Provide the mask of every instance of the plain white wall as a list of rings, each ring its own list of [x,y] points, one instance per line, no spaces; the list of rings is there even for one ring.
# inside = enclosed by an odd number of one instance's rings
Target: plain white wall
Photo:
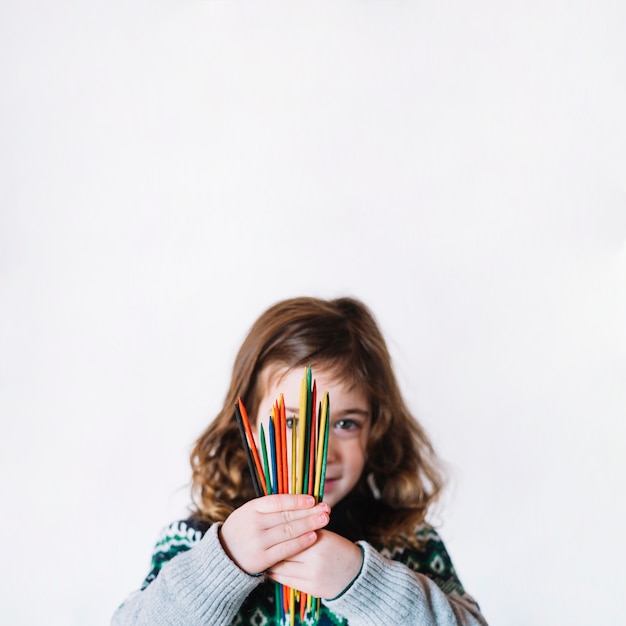
[[[292,295],[356,295],[372,307],[388,339],[403,389],[450,469],[451,486],[436,518],[461,578],[492,624],[602,626],[624,623],[626,355],[626,52],[623,2],[230,2],[45,2],[5,0],[0,4],[0,490],[2,625],[106,625],[114,609],[148,572],[151,547],[161,527],[186,513],[190,445],[220,406],[236,349],[256,315],[276,300]]]

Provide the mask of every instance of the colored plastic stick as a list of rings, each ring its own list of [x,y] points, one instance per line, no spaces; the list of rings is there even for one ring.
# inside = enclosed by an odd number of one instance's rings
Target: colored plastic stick
[[[298,439],[297,462],[297,488],[296,493],[303,493],[304,465],[305,423],[306,419],[307,393],[306,384],[307,380],[306,371],[301,384],[298,423]]]
[[[263,424],[260,425],[261,442],[261,446],[266,486],[266,493],[268,494],[272,493],[272,489],[270,479],[270,471],[269,467],[267,450],[265,434]]]
[[[272,465],[272,476],[273,480],[272,485],[272,493],[278,493],[278,479],[277,468],[276,445],[275,425],[275,421],[274,416],[270,416],[269,429],[270,449],[270,453]]]
[[[275,429],[276,460],[277,458],[277,493],[283,493],[283,482],[282,467],[283,463],[281,437],[282,436],[281,419],[277,404],[275,403],[272,408],[272,414],[274,417]]]
[[[252,455],[247,439],[241,412],[238,405],[235,405],[235,418],[238,425],[244,449],[246,456],[254,490],[257,497],[263,495],[263,491],[259,483],[259,478],[257,473]]]
[[[278,405],[281,417],[281,426],[282,430],[281,437],[281,441],[282,449],[281,453],[283,460],[282,472],[283,488],[283,493],[289,493],[289,480],[288,457],[287,424],[286,411],[283,394],[280,394]]]
[[[282,624],[282,604],[281,600],[282,594],[282,585],[278,583],[274,583],[275,593],[276,615],[277,624]]]
[[[297,438],[297,427],[296,422],[294,419],[293,422],[291,432],[291,489],[290,493],[295,494],[296,492],[296,460]]]
[[[316,474],[315,456],[317,439],[317,422],[316,409],[317,393],[316,384],[314,380],[313,384],[310,414],[309,456],[308,460],[309,466],[309,476],[307,493],[313,496]]]
[[[263,471],[253,435],[247,413],[242,401],[241,398],[238,398],[238,404],[243,422],[248,441],[249,446],[251,450],[255,465],[258,472],[258,480],[266,496],[267,494],[265,484],[265,479],[263,473]]]
[[[326,424],[328,420],[328,394],[325,392],[320,408],[320,414],[318,438],[317,463],[316,472],[316,482],[314,488],[314,494],[318,502],[321,501],[320,492],[322,473],[322,465],[325,464],[324,453],[326,430]]]
[[[326,470],[328,446],[329,435],[330,419],[330,401],[327,397],[326,407],[327,405],[326,416],[325,428],[324,437],[324,445],[322,461],[321,468],[320,487],[319,494],[319,500],[322,501],[323,500],[325,476]]]

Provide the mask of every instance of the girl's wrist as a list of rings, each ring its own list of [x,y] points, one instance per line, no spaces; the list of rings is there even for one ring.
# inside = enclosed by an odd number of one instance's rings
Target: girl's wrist
[[[364,551],[363,547],[359,544],[353,544],[358,548],[360,560],[357,562],[359,563],[358,570],[354,576],[352,577],[350,581],[343,589],[339,594],[332,598],[329,598],[329,600],[334,600],[338,599],[344,595],[351,588],[362,572],[364,560]]]
[[[235,559],[225,543],[223,539],[222,534],[223,523],[220,523],[218,527],[217,534],[218,540],[224,552],[233,563],[243,572],[253,577],[263,577],[266,573],[265,571],[254,573],[250,572],[243,568],[239,562]]]

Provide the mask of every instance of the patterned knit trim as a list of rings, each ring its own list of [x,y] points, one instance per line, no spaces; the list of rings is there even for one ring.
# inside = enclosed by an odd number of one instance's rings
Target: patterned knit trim
[[[178,554],[186,551],[192,548],[194,544],[198,542],[202,539],[203,533],[189,526],[186,521],[178,521],[163,529],[156,544],[152,555],[151,568],[150,572],[142,584],[141,589],[145,589],[157,576],[163,564],[169,561]]]
[[[440,537],[432,527],[424,525],[416,529],[415,534],[419,548],[410,546],[405,542],[396,546],[375,545],[376,550],[384,557],[404,564],[414,572],[425,575],[434,581],[445,594],[457,594],[469,601],[474,602],[466,593],[457,575],[451,560]],[[177,555],[190,549],[203,538],[204,531],[196,528],[193,520],[174,522],[162,531],[156,544],[152,557],[152,567],[141,588],[143,590],[157,577],[163,565]],[[245,625],[256,626],[270,626],[278,623],[274,598],[273,583],[268,581],[255,589],[244,602],[233,622],[233,626]],[[318,626],[345,626],[348,622],[331,612],[323,603]]]
[[[253,591],[244,602],[232,622],[230,626],[289,626],[290,621],[280,620],[277,614],[276,603],[275,583],[268,580]],[[332,612],[322,603],[318,620],[306,619],[302,622],[299,615],[295,615],[294,626],[348,626],[348,621]]]
[[[452,562],[440,537],[434,529],[426,524],[416,529],[415,536],[420,545],[419,549],[406,546],[389,546],[379,545],[375,546],[378,552],[386,558],[403,563],[414,572],[423,574],[431,578],[444,593],[448,594],[454,591],[463,597],[466,593],[458,577]]]

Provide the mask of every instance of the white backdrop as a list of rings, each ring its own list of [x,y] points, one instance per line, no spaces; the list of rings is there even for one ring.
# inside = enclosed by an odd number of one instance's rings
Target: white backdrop
[[[234,355],[253,319],[275,300],[294,295],[357,295],[373,309],[389,341],[404,392],[449,466],[451,486],[435,518],[467,590],[479,600],[489,623],[511,626],[604,626],[624,624],[626,347],[626,10],[623,1],[512,2],[278,2],[142,1],[92,2],[4,0],[0,3],[0,440],[1,624],[106,625],[114,609],[148,572],[150,550],[161,527],[187,512],[190,445],[221,405]]]

